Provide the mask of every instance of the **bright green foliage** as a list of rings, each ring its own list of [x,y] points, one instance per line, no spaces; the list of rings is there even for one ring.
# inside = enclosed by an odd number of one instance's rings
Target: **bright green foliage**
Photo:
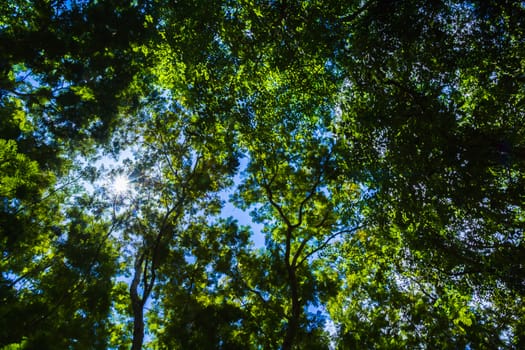
[[[0,196],[7,198],[17,198],[21,200],[27,200],[39,196],[42,187],[47,185],[52,178],[50,174],[46,173],[41,173],[37,161],[31,161],[25,154],[18,153],[17,144],[14,140],[6,140],[0,139],[0,171],[3,175],[0,184]]]
[[[95,218],[83,214],[75,207],[67,210],[67,220],[57,212],[59,208],[50,200],[22,210],[11,219],[17,222],[3,220],[8,231],[3,230],[2,235],[7,238],[3,241],[2,280],[2,297],[4,304],[2,311],[2,327],[1,340],[2,344],[18,343],[26,337],[25,348],[62,348],[77,344],[85,344],[82,348],[105,348],[107,316],[111,302],[108,297],[112,284],[111,279],[115,272],[115,254],[107,239],[110,228],[106,224],[97,222]],[[57,333],[63,334],[59,343],[56,338]]]
[[[206,1],[47,1],[8,0],[0,4],[0,336],[0,349],[11,349],[321,349],[520,349],[525,345],[524,195],[525,137],[524,92],[525,70],[525,6],[517,1],[295,1],[222,0]],[[222,209],[225,200],[248,212],[255,226],[241,226]],[[116,193],[109,185],[117,175],[129,177],[129,189]],[[252,242],[256,228],[262,227],[265,244],[255,247]],[[107,162],[110,155],[120,162]]]

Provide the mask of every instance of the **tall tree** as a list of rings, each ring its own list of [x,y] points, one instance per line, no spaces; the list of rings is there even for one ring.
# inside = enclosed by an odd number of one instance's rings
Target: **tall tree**
[[[199,115],[187,109],[177,101],[169,101],[157,93],[141,111],[141,118],[132,118],[133,131],[123,130],[141,141],[141,146],[133,149],[133,160],[129,166],[129,191],[123,195],[119,216],[125,216],[120,229],[123,240],[128,245],[131,279],[129,283],[129,291],[133,322],[132,349],[142,349],[145,327],[145,308],[148,303],[163,303],[162,298],[150,300],[153,292],[161,296],[165,288],[185,288],[181,285],[163,287],[163,281],[177,281],[178,275],[187,273],[186,269],[191,270],[193,265],[204,266],[209,263],[200,260],[210,258],[209,252],[203,257],[191,252],[209,241],[203,236],[197,241],[191,234],[200,234],[192,227],[199,224],[200,217],[207,217],[209,221],[220,212],[220,200],[217,193],[232,183],[231,177],[238,168],[237,154],[220,124],[198,124]],[[205,236],[217,230],[212,223],[199,226]],[[168,268],[170,264],[177,264],[177,269]],[[227,247],[218,247],[217,254]],[[235,239],[236,229],[231,239]]]

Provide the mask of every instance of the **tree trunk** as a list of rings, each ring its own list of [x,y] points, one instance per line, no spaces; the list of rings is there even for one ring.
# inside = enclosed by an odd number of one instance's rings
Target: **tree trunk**
[[[138,306],[135,302],[132,302],[133,312],[133,334],[131,350],[141,350],[142,348],[144,337],[144,327],[143,308],[143,304],[140,302]]]
[[[131,303],[133,315],[133,332],[132,345],[131,350],[141,350],[142,348],[144,337],[144,300],[139,295],[138,289],[142,275],[142,266],[144,258],[144,255],[140,254],[142,255],[137,256],[135,263],[135,269],[133,278],[132,282],[130,286],[130,291]]]
[[[301,308],[298,291],[297,279],[296,272],[293,266],[287,262],[287,268],[289,281],[290,285],[292,306],[292,313],[288,320],[288,323],[285,336],[282,347],[282,350],[291,350],[295,341],[296,336],[299,325],[299,321],[301,313]]]

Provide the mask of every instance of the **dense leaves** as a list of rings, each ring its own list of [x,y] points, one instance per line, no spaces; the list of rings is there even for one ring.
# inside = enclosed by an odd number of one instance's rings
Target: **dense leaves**
[[[525,191],[524,39],[525,7],[516,1],[232,1],[36,1],[8,0],[0,6],[0,348],[228,349],[479,348],[522,348],[525,341],[524,195]]]

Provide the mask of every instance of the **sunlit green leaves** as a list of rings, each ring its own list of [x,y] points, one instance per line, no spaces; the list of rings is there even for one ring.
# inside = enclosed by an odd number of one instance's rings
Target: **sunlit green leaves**
[[[10,199],[27,200],[37,198],[41,192],[42,187],[51,182],[53,178],[50,174],[40,171],[38,163],[29,159],[22,153],[18,153],[17,144],[14,140],[6,140],[0,139],[0,196]]]

